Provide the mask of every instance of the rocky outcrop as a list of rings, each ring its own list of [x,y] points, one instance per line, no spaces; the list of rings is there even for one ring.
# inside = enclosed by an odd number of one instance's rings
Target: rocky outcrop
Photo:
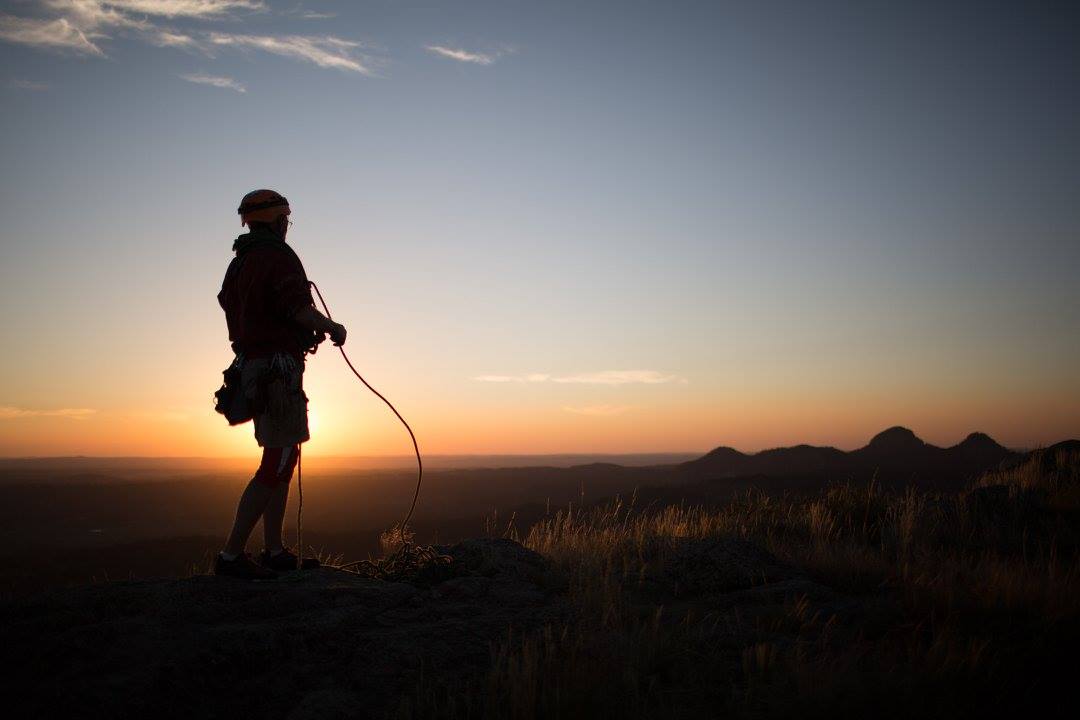
[[[450,574],[430,584],[378,581],[330,568],[287,574],[273,581],[255,583],[210,576],[108,583],[48,593],[2,605],[0,638],[7,684],[16,690],[5,697],[6,717],[123,718],[354,718],[381,717],[412,689],[421,672],[450,677],[482,668],[490,657],[490,643],[506,637],[509,628],[527,630],[559,619],[565,611],[559,596],[549,588],[543,558],[508,539],[475,539],[439,549],[453,558]]]

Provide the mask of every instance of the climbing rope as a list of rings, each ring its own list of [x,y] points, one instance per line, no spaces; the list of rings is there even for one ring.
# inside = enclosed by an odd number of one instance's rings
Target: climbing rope
[[[303,565],[302,521],[303,498],[302,481],[302,443],[297,443],[297,474],[298,496],[297,521],[297,569],[302,569]]]
[[[410,507],[403,522],[398,526],[400,545],[397,551],[380,560],[360,560],[333,567],[358,573],[369,577],[388,580],[398,580],[413,574],[419,569],[432,564],[449,564],[451,558],[441,554],[430,546],[418,546],[411,543],[407,534],[407,528],[416,508],[423,477],[422,458],[415,435],[408,423],[389,400],[372,386],[356,369],[341,345],[336,345],[349,369],[368,389],[385,403],[402,423],[410,435],[416,456],[418,472],[416,486]],[[301,540],[302,474],[298,455],[298,487],[300,495],[297,524],[298,532],[298,544]],[[332,320],[332,315],[318,287],[312,280],[308,283],[315,292],[327,318]]]
[[[450,566],[453,558],[438,551],[432,546],[421,546],[408,543],[400,546],[398,550],[384,558],[376,560],[359,560],[334,567],[344,570],[348,570],[369,578],[395,582],[412,579],[425,569],[442,566]]]

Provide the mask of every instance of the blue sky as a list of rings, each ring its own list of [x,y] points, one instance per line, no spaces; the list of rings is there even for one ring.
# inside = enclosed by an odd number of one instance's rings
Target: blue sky
[[[205,401],[228,357],[223,318],[213,299],[240,227],[234,210],[244,192],[268,186],[289,196],[296,224],[289,238],[349,329],[352,355],[421,425],[434,452],[691,451],[726,443],[749,449],[803,441],[855,446],[886,425],[904,423],[934,442],[954,442],[978,428],[1014,444],[1037,444],[1080,433],[1080,296],[1074,280],[1080,267],[1080,116],[1077,12],[1067,7],[1002,3],[440,2],[238,2],[206,0],[30,0],[0,3],[0,207],[4,305],[16,309],[0,326],[7,355],[0,362],[0,453],[208,454],[238,452],[250,439],[224,433]],[[308,363],[313,407],[322,411],[322,452],[407,452],[383,410],[352,390],[336,359],[322,352]]]

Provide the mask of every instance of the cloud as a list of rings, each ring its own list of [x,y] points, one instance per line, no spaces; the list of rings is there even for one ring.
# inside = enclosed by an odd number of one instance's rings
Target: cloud
[[[482,375],[473,377],[474,381],[501,383],[550,382],[566,384],[590,384],[609,385],[687,383],[686,379],[676,375],[666,374],[651,370],[606,370],[597,372],[560,376],[538,373],[523,375]]]
[[[207,20],[230,18],[238,11],[264,11],[268,6],[261,0],[39,0],[41,5],[56,16],[51,18],[27,18],[0,14],[0,40],[48,49],[66,51],[85,56],[106,56],[98,41],[111,39],[111,33],[133,36],[146,43],[159,47],[199,50],[208,55],[212,46],[252,49],[310,62],[318,66],[371,75],[371,60],[358,52],[359,43],[333,37],[250,35],[210,31],[184,32],[156,24],[147,18],[156,17]],[[306,12],[305,17],[327,14]]]
[[[599,417],[607,417],[621,414],[632,409],[632,406],[592,405],[590,406],[563,406],[563,411],[575,414]]]
[[[64,408],[53,410],[32,410],[11,406],[0,406],[0,420],[16,419],[27,417],[63,417],[75,420],[83,420],[97,411],[93,409],[83,408]]]
[[[92,33],[99,29],[108,27],[147,30],[153,26],[146,20],[133,18],[115,9],[108,7],[100,0],[44,0],[43,5],[62,14],[62,18],[70,22],[85,32]],[[106,37],[98,33],[97,37]]]
[[[171,18],[179,17],[192,18],[214,18],[226,16],[237,10],[260,11],[267,9],[263,0],[100,0],[92,3],[109,6],[125,11]]]
[[[24,18],[7,15],[0,15],[0,40],[41,48],[73,52],[77,54],[104,57],[104,52],[93,42],[88,37],[84,31],[65,18],[49,20]]]
[[[546,382],[552,377],[548,374],[536,373],[518,376],[508,375],[483,375],[472,378],[477,381],[484,382],[503,383]]]
[[[188,35],[161,30],[157,32],[148,39],[152,44],[163,47],[200,48],[199,44],[195,39]]]
[[[192,83],[206,85],[224,89],[230,89],[240,93],[246,93],[246,89],[242,84],[231,78],[220,76],[214,76],[202,74],[183,74],[178,77],[184,80]]]
[[[118,29],[136,32],[157,45],[175,44],[181,36],[162,31],[148,21],[131,17],[111,7],[102,0],[43,0],[43,6],[62,15],[53,19],[40,19],[9,16],[0,16],[0,39],[41,48],[73,52],[77,54],[104,57],[105,53],[94,41],[109,38],[102,31],[108,29]]]
[[[492,65],[500,54],[493,55],[469,51],[462,49],[458,49],[437,45],[429,45],[424,48],[434,54],[461,62],[483,65]]]
[[[635,384],[663,384],[677,382],[685,382],[685,380],[675,375],[665,374],[650,370],[608,370],[592,373],[586,373],[553,378],[553,382],[564,383],[614,385]]]
[[[353,50],[361,45],[357,43],[330,36],[324,37],[238,35],[214,32],[209,35],[210,42],[215,45],[242,48],[251,48],[278,55],[305,60],[324,68],[334,68],[371,75],[371,70],[353,56]]]
[[[113,30],[126,31],[155,46],[198,48],[198,42],[190,35],[159,26],[148,20],[146,16],[193,19],[215,19],[227,17],[237,10],[265,10],[265,4],[260,0],[40,0],[40,4],[58,17],[40,19],[0,15],[0,39],[41,48],[68,51],[83,55],[106,56],[96,41],[111,38],[104,31]]]
[[[314,20],[331,19],[337,16],[338,13],[321,11],[317,11],[304,8],[302,4],[297,5],[284,13],[284,14],[300,18],[306,20]]]
[[[49,89],[50,85],[47,83],[40,82],[21,79],[13,79],[8,82],[8,87],[16,89],[35,91],[44,91]]]

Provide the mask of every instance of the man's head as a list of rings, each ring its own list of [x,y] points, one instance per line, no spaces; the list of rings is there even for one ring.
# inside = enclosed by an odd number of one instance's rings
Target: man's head
[[[292,214],[287,199],[275,191],[266,189],[261,189],[250,192],[244,196],[237,211],[241,218],[242,225],[246,225],[253,230],[260,229],[266,229],[284,239],[289,226],[288,215]]]

